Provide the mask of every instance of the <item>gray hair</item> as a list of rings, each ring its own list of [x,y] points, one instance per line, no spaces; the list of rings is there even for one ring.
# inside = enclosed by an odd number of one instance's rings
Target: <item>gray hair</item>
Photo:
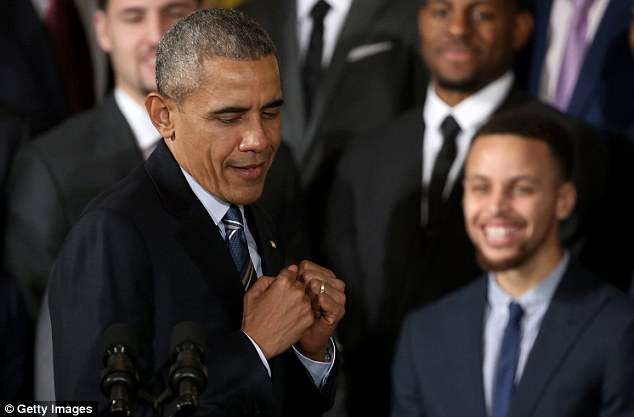
[[[194,13],[179,22],[164,34],[158,45],[156,56],[156,84],[159,92],[179,102],[198,87],[205,61],[214,57],[220,57],[238,60],[255,60],[270,55],[277,55],[276,49],[269,35],[258,23],[237,10],[223,9],[205,9]]]

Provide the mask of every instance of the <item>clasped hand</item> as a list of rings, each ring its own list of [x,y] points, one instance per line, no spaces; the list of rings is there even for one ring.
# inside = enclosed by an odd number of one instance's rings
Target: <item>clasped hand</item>
[[[335,276],[333,272],[310,261],[302,261],[299,266],[292,265],[281,271],[277,277],[261,276],[244,296],[244,308],[242,330],[256,342],[267,359],[273,358],[289,348],[293,343],[305,356],[318,361],[324,361],[329,341],[345,311],[345,284]]]

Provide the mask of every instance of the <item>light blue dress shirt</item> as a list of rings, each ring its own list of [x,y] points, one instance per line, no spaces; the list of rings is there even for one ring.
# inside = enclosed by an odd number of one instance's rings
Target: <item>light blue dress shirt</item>
[[[488,280],[488,303],[485,311],[484,322],[484,344],[483,377],[487,415],[491,416],[491,410],[495,372],[505,328],[507,324],[509,311],[509,305],[513,300],[520,304],[525,311],[521,321],[522,335],[520,346],[520,353],[515,378],[516,384],[520,380],[530,352],[538,335],[541,323],[569,262],[569,256],[567,252],[555,269],[538,285],[517,299],[508,294],[498,285],[494,273],[489,273]]]

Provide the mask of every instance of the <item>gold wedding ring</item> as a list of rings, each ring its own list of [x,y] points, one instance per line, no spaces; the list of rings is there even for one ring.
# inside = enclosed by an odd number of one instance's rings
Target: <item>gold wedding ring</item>
[[[326,293],[325,282],[326,281],[321,281],[321,284],[319,294],[324,294]]]

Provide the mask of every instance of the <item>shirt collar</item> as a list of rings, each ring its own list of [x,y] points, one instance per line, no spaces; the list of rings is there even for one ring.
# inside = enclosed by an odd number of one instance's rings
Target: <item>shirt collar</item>
[[[430,83],[427,89],[427,95],[425,103],[423,115],[426,127],[433,129],[439,129],[441,124],[446,117],[451,114],[456,120],[463,131],[474,130],[480,127],[492,114],[501,104],[510,91],[514,81],[514,76],[510,70],[502,76],[481,89],[477,92],[463,100],[455,106],[451,107],[442,100],[436,93]]]
[[[230,203],[227,202],[215,196],[202,187],[192,176],[181,167],[181,170],[185,177],[185,178],[193,192],[203,205],[206,210],[213,220],[215,225],[218,226],[230,208]],[[243,206],[239,206],[241,213],[244,219],[244,211]]]
[[[149,116],[145,108],[136,102],[125,92],[119,88],[115,88],[114,93],[115,100],[121,112],[128,123],[135,137],[138,147],[144,153],[155,146],[160,138],[160,134],[153,125]]]
[[[310,13],[315,5],[319,0],[297,0],[297,12],[298,20],[307,19],[311,19]],[[329,4],[331,8],[329,12],[333,11],[340,12],[347,12],[349,9],[353,0],[324,0]]]
[[[494,309],[502,308],[507,309],[510,301],[516,301],[522,306],[526,313],[530,314],[530,312],[541,305],[548,304],[552,298],[558,286],[569,263],[570,257],[568,252],[565,252],[564,257],[545,279],[532,289],[515,300],[513,297],[500,287],[496,280],[494,273],[488,272],[488,302],[490,307]]]

